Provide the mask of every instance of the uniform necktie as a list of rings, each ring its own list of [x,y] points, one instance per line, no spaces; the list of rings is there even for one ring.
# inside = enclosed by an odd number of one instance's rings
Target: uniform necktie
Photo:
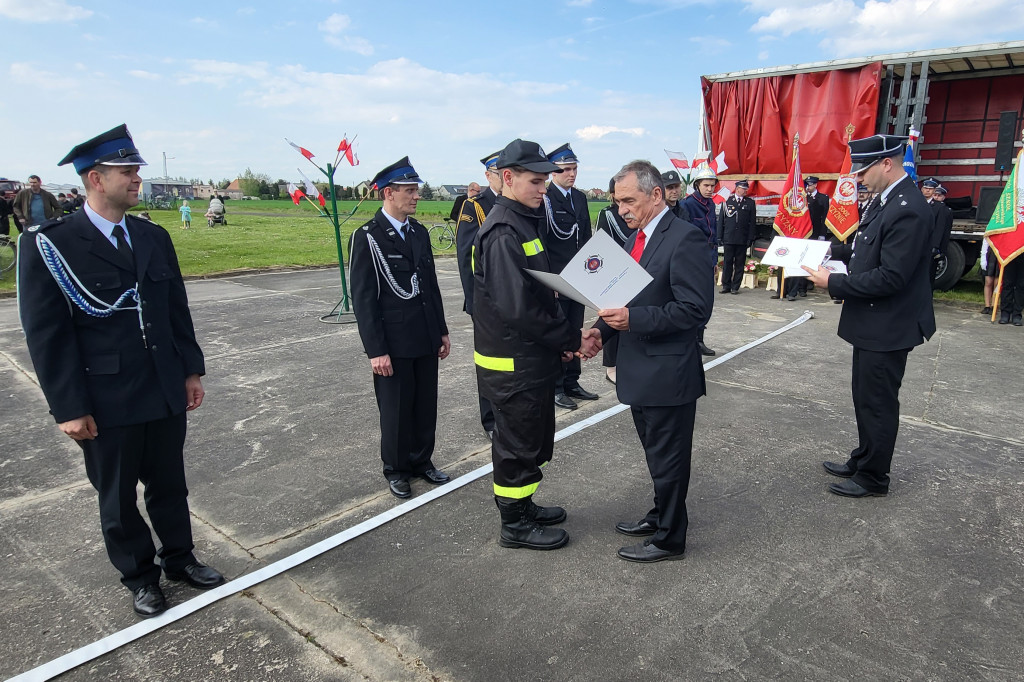
[[[134,265],[134,259],[133,252],[126,239],[123,228],[119,223],[113,227],[112,234],[115,239],[118,251],[122,256],[126,258],[128,262]]]
[[[632,248],[630,254],[635,261],[639,263],[644,250],[646,238],[646,234],[644,230],[639,230],[633,247]]]
[[[574,212],[575,210],[574,203],[572,199],[571,189],[567,191],[567,198],[569,199],[570,205],[570,206]]]
[[[400,237],[404,240],[406,239],[406,233],[409,227],[408,223],[404,223],[398,227],[398,233]]]

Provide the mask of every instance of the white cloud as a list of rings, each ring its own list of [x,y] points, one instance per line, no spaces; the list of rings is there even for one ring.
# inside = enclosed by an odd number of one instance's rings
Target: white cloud
[[[161,78],[160,74],[155,73],[142,70],[128,70],[129,75],[138,78],[146,80],[160,80]]]
[[[636,137],[640,137],[646,134],[646,130],[642,127],[626,128],[621,128],[613,126],[603,126],[591,125],[575,131],[576,135],[581,139],[589,141],[597,140],[614,133],[619,133]]]
[[[337,48],[366,56],[373,54],[373,46],[369,41],[361,37],[349,35],[347,31],[351,25],[351,19],[347,15],[335,13],[322,22],[318,23],[318,29],[325,34],[325,42]]]
[[[189,60],[191,72],[184,74],[178,78],[179,84],[186,85],[197,83],[203,83],[213,85],[222,88],[240,81],[244,81],[266,77],[268,73],[268,65],[263,62],[257,62],[246,64],[213,60]]]
[[[30,2],[26,0],[0,0],[0,16],[32,23],[65,22],[72,22],[88,18],[93,15],[92,11],[76,5],[70,5],[64,0],[34,0]]]
[[[31,88],[46,91],[68,91],[77,90],[79,83],[75,78],[66,76],[62,74],[43,70],[28,62],[14,62],[9,67],[8,71],[12,82]]]

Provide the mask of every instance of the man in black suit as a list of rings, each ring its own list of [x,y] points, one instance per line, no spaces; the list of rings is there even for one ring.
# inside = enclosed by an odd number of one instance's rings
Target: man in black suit
[[[722,205],[718,219],[717,236],[718,241],[723,244],[723,254],[722,293],[738,294],[743,275],[747,250],[754,240],[755,233],[756,203],[746,195],[750,185],[745,179],[736,183],[734,192]]]
[[[833,258],[848,262],[848,274],[831,274],[823,268],[808,271],[815,286],[827,287],[832,297],[845,299],[837,334],[853,345],[852,392],[860,442],[845,463],[823,462],[828,473],[847,480],[829,485],[829,491],[842,496],[857,497],[888,494],[890,469],[899,423],[899,392],[909,352],[936,331],[930,280],[932,214],[921,194],[901,166],[906,137],[877,135],[850,142],[852,170],[871,192],[879,193],[852,243],[833,245]]]
[[[496,165],[500,150],[480,159],[485,169],[485,177],[489,185],[485,190],[467,197],[458,214],[456,231],[457,257],[461,283],[464,293],[464,311],[472,317],[473,311],[474,289],[472,260],[473,246],[480,228],[501,192],[501,181]],[[478,399],[482,426],[489,438],[493,438],[495,420],[492,406],[489,400],[481,395]]]
[[[545,232],[542,237],[549,259],[552,272],[559,273],[592,236],[592,225],[586,196],[574,187],[578,168],[578,158],[567,142],[549,154],[549,160],[560,168],[561,172],[554,174],[547,188],[545,207],[548,219]],[[581,363],[577,356],[564,364],[556,382],[555,405],[562,408],[573,410],[578,407],[576,400],[596,400],[599,396],[579,386]],[[578,328],[582,327],[586,306],[566,297],[559,297],[558,301],[571,326]]]
[[[643,542],[617,550],[620,557],[628,561],[653,562],[680,556],[684,553],[688,521],[686,499],[689,482],[692,440],[697,399],[706,393],[698,334],[711,315],[714,293],[713,264],[707,255],[707,237],[700,228],[673,215],[664,200],[664,187],[658,170],[648,161],[635,161],[624,166],[614,178],[620,213],[636,232],[624,246],[654,280],[624,308],[600,311],[596,326],[604,342],[617,335],[619,339],[616,388],[619,401],[629,405],[654,484],[654,506],[641,521],[617,523],[616,531],[631,536],[652,536]]]
[[[945,257],[951,234],[953,222],[952,211],[945,203],[947,192],[946,188],[940,185],[933,190],[931,207],[934,219],[934,223],[932,231],[931,244],[933,257],[931,271],[931,279],[933,290],[935,287],[935,281],[940,260]]]
[[[410,477],[418,477],[436,486],[451,480],[430,461],[435,447],[438,388],[438,360],[448,357],[450,344],[427,228],[411,217],[416,211],[422,181],[406,157],[380,171],[372,181],[380,190],[384,205],[369,222],[360,227],[353,239],[350,266],[353,301],[360,338],[371,365],[374,389],[380,414],[382,470],[392,494],[401,499],[411,497]]]
[[[61,430],[83,449],[87,476],[98,492],[103,535],[109,558],[122,575],[121,582],[133,592],[135,612],[144,617],[155,616],[168,608],[159,584],[161,566],[167,578],[207,590],[224,582],[222,574],[198,562],[194,555],[183,460],[187,411],[198,408],[203,400],[204,357],[195,337],[185,289],[169,234],[157,225],[125,214],[139,199],[141,157],[124,124],[74,148],[60,164],[73,163],[89,194],[84,209],[28,228],[22,246],[18,280],[20,315],[33,364],[51,412]],[[156,550],[149,528],[137,509],[136,485],[143,482],[147,510],[162,547]]]

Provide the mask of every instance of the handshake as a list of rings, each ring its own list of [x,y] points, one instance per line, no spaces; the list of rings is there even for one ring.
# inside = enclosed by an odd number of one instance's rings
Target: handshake
[[[597,328],[582,329],[581,348],[573,353],[566,353],[570,356],[568,359],[573,355],[582,359],[587,360],[596,356],[597,352],[601,350],[602,346],[601,333]]]

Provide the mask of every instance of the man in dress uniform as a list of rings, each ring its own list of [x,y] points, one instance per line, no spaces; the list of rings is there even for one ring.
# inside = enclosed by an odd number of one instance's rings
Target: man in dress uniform
[[[382,470],[392,494],[403,499],[411,496],[410,478],[418,477],[435,486],[451,480],[430,461],[435,447],[438,388],[438,360],[448,357],[450,344],[427,228],[411,217],[416,211],[422,181],[406,157],[380,171],[373,180],[383,199],[383,206],[370,221],[359,228],[353,240],[350,264],[352,296],[360,338],[371,365],[374,389],[380,414]]]
[[[745,179],[736,183],[734,192],[722,205],[718,219],[718,241],[723,244],[724,255],[721,293],[738,294],[743,275],[747,250],[754,240],[755,231],[756,206],[754,201],[746,196],[750,184]]]
[[[549,256],[551,272],[559,273],[592,236],[592,225],[586,196],[574,187],[578,166],[578,159],[567,142],[550,153],[549,160],[563,171],[554,175],[547,189],[545,204],[548,220],[545,233],[541,235]],[[576,400],[597,400],[599,396],[579,386],[581,363],[579,358],[574,357],[564,364],[556,381],[554,404],[562,408],[573,410],[578,407]],[[582,327],[586,306],[566,297],[559,297],[558,301],[566,317],[574,328]]]
[[[699,330],[710,317],[714,297],[713,264],[706,254],[707,236],[697,227],[673,215],[664,201],[661,177],[656,168],[647,161],[633,161],[622,168],[614,177],[620,213],[636,231],[625,247],[653,279],[625,308],[602,310],[595,329],[600,330],[603,342],[619,337],[617,394],[620,401],[630,406],[637,433],[643,447],[654,486],[654,506],[641,521],[617,523],[615,531],[633,537],[651,536],[644,541],[618,550],[618,557],[633,562],[654,562],[683,556],[688,523],[686,500],[690,475],[692,439],[697,399],[706,393],[703,367],[697,344]]]
[[[827,287],[831,297],[845,299],[837,334],[853,346],[852,394],[860,442],[845,463],[823,462],[827,473],[846,479],[828,487],[836,495],[859,497],[888,494],[889,474],[899,423],[899,392],[909,352],[936,331],[930,282],[932,215],[920,191],[902,169],[905,137],[877,135],[849,142],[853,171],[870,191],[879,193],[878,208],[873,208],[851,244],[833,245],[833,258],[848,262],[848,274],[831,274],[823,268],[807,269],[815,286]]]
[[[665,201],[672,213],[678,217],[688,221],[688,214],[683,210],[681,205],[682,191],[682,182],[677,170],[670,170],[661,174],[665,189]]]
[[[933,203],[934,197],[933,199],[934,190],[941,184],[933,178],[927,178],[921,182],[921,194],[926,200],[928,204]]]
[[[501,517],[500,546],[541,550],[556,549],[569,541],[566,531],[548,527],[566,520],[564,508],[538,506],[532,499],[542,478],[541,467],[552,459],[555,428],[554,386],[564,358],[576,352],[589,359],[599,349],[599,335],[570,323],[552,292],[524,270],[553,271],[541,233],[547,220],[543,204],[548,173],[561,172],[537,143],[516,139],[502,150],[496,164],[502,178],[502,190],[478,235],[475,247],[474,355],[480,394],[492,401],[495,417],[492,451],[494,496]]]
[[[89,194],[83,210],[30,227],[23,239],[18,277],[19,310],[30,354],[42,389],[56,422],[83,450],[88,478],[98,492],[102,531],[109,558],[122,575],[121,582],[132,591],[134,612],[144,617],[155,616],[168,608],[159,584],[161,568],[166,577],[204,590],[224,583],[222,574],[198,562],[194,555],[183,460],[187,412],[199,407],[203,400],[204,356],[197,342],[175,251],[167,233],[155,224],[126,214],[127,209],[138,204],[141,158],[124,124],[75,147],[58,165],[73,164]],[[162,546],[156,550],[150,530],[137,509],[136,485],[144,484],[147,512]]]
[[[939,264],[946,254],[951,234],[953,222],[952,211],[944,202],[948,191],[941,184],[933,189],[931,208],[934,218],[934,223],[931,241],[933,257],[931,272],[931,282],[934,289]]]
[[[714,285],[714,270],[717,266],[718,261],[716,209],[713,199],[718,180],[715,172],[706,161],[698,165],[691,176],[691,181],[694,191],[681,202],[677,216],[697,226],[707,239],[704,251],[712,266],[712,289]],[[698,337],[698,346],[703,356],[714,356],[715,352],[704,343],[705,326],[700,327]]]
[[[464,295],[464,311],[472,317],[473,311],[473,283],[472,250],[479,230],[501,191],[501,182],[496,166],[499,150],[481,159],[483,165],[488,186],[483,192],[467,197],[457,217],[456,237],[458,266]],[[487,399],[480,395],[478,399],[482,426],[488,437],[492,437],[494,428],[494,416],[492,407]]]

